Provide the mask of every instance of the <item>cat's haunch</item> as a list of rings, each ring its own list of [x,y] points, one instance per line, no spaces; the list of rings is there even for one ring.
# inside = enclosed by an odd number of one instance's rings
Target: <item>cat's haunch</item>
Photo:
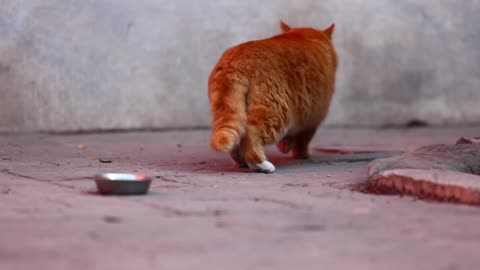
[[[318,30],[311,28],[292,28],[282,21],[280,25],[283,33],[267,39],[247,42],[228,49],[222,56],[214,68],[209,78],[209,98],[211,106],[213,130],[210,145],[216,151],[229,152],[233,160],[242,167],[248,167],[253,171],[271,173],[275,171],[274,165],[267,160],[263,149],[264,145],[276,143],[282,153],[291,153],[296,158],[309,158],[308,146],[318,127],[327,115],[335,84],[335,75],[338,63],[337,55],[331,41],[335,26],[334,24],[325,30]]]

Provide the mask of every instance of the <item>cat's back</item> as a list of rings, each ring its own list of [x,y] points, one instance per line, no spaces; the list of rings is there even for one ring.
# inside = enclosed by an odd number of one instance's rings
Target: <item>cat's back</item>
[[[265,39],[246,42],[238,45],[226,50],[215,67],[222,69],[229,68],[236,71],[240,70],[246,72],[247,74],[259,69],[272,69],[295,65],[296,66],[306,64],[311,65],[319,62],[318,60],[333,53],[333,47],[328,39],[319,34],[314,29],[305,28],[278,35]]]

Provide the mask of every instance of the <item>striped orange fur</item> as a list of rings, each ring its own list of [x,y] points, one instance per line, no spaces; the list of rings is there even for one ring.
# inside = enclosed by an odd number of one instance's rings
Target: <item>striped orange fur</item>
[[[280,151],[287,153],[291,152],[295,158],[305,158],[309,157],[308,146],[318,127],[327,115],[331,99],[334,92],[335,76],[338,60],[332,41],[334,24],[325,30],[309,28],[292,28],[281,22],[283,33],[267,39],[247,42],[229,49],[222,56],[214,68],[209,78],[209,97],[211,108],[213,129],[210,144],[215,151],[230,152],[233,159],[241,166],[247,166],[256,171],[270,173],[276,168],[267,160],[263,149],[264,145],[276,143]]]

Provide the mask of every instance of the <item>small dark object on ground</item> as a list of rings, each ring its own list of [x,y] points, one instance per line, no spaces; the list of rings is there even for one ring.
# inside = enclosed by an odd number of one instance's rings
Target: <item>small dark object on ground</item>
[[[108,216],[104,216],[104,221],[107,223],[119,223],[123,220],[121,218],[117,216],[113,216],[107,215]]]
[[[112,160],[99,158],[99,161],[102,163],[112,163]]]
[[[414,128],[425,127],[429,126],[429,123],[426,121],[418,119],[413,119],[409,121],[405,124],[406,129],[407,128]]]
[[[383,125],[378,128],[380,129],[407,129],[418,128],[427,127],[431,125],[426,121],[418,119],[412,119],[403,124],[397,123],[388,123]]]

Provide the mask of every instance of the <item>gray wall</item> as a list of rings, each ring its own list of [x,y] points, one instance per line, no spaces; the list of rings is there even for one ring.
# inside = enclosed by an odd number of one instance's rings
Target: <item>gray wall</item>
[[[47,130],[64,131],[104,129],[208,126],[210,120],[206,83],[209,72],[225,48],[247,40],[263,38],[278,33],[278,21],[282,19],[294,26],[326,27],[334,21],[337,25],[335,40],[341,60],[338,76],[336,96],[327,123],[331,125],[365,125],[374,126],[403,123],[413,118],[420,118],[436,124],[466,124],[480,122],[480,0],[295,0],[193,1],[175,0],[0,0],[0,131],[28,131]]]

